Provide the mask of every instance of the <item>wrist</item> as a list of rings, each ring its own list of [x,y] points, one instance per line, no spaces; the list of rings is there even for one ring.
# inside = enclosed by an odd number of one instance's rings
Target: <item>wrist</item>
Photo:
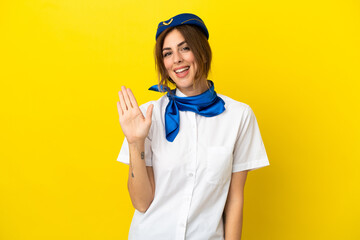
[[[145,145],[145,139],[141,140],[139,140],[131,142],[128,142],[129,148],[131,148],[139,150],[143,150]]]

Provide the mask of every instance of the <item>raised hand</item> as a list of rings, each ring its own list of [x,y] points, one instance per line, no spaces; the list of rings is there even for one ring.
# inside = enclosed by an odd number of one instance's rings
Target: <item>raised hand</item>
[[[120,88],[122,89],[119,93],[120,102],[117,102],[117,106],[119,115],[119,119],[122,130],[129,144],[139,142],[143,142],[148,134],[151,124],[151,119],[153,108],[153,103],[148,107],[146,113],[146,119],[143,115],[132,92],[129,88],[127,89],[124,85]]]

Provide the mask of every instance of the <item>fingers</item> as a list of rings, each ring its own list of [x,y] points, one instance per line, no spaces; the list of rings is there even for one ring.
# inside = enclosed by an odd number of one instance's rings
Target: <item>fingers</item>
[[[131,104],[133,107],[138,107],[138,105],[135,97],[132,92],[130,88],[128,88],[127,91]]]
[[[127,87],[123,86],[121,87],[121,91],[119,91],[119,96],[120,102],[117,103],[118,107],[119,115],[122,116],[127,111],[134,108],[140,111],[135,97],[130,88],[125,88]]]
[[[123,86],[121,87],[124,99],[128,110],[133,107],[131,104],[129,96],[127,90],[125,86]]]
[[[152,118],[152,114],[154,105],[152,104],[151,103],[147,109],[146,114],[146,118],[145,120],[149,123],[151,123]]]
[[[117,102],[117,107],[119,115],[120,116],[124,115],[123,114],[123,111],[121,107],[120,102]]]
[[[122,111],[122,115],[127,109],[127,108],[126,106],[124,97],[122,91],[119,91],[120,106]]]

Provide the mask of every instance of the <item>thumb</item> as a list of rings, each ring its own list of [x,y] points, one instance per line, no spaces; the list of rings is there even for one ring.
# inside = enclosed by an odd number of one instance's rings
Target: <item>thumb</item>
[[[145,118],[146,122],[147,122],[151,124],[152,116],[153,109],[154,105],[152,104],[147,108],[146,115],[146,120]]]

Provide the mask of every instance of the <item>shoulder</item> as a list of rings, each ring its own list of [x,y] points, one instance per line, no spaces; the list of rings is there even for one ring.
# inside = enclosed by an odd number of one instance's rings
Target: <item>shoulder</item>
[[[225,103],[225,111],[228,114],[234,115],[242,117],[245,116],[250,115],[252,114],[252,110],[250,106],[247,104],[233,99],[227,96],[221,94],[217,94]]]

